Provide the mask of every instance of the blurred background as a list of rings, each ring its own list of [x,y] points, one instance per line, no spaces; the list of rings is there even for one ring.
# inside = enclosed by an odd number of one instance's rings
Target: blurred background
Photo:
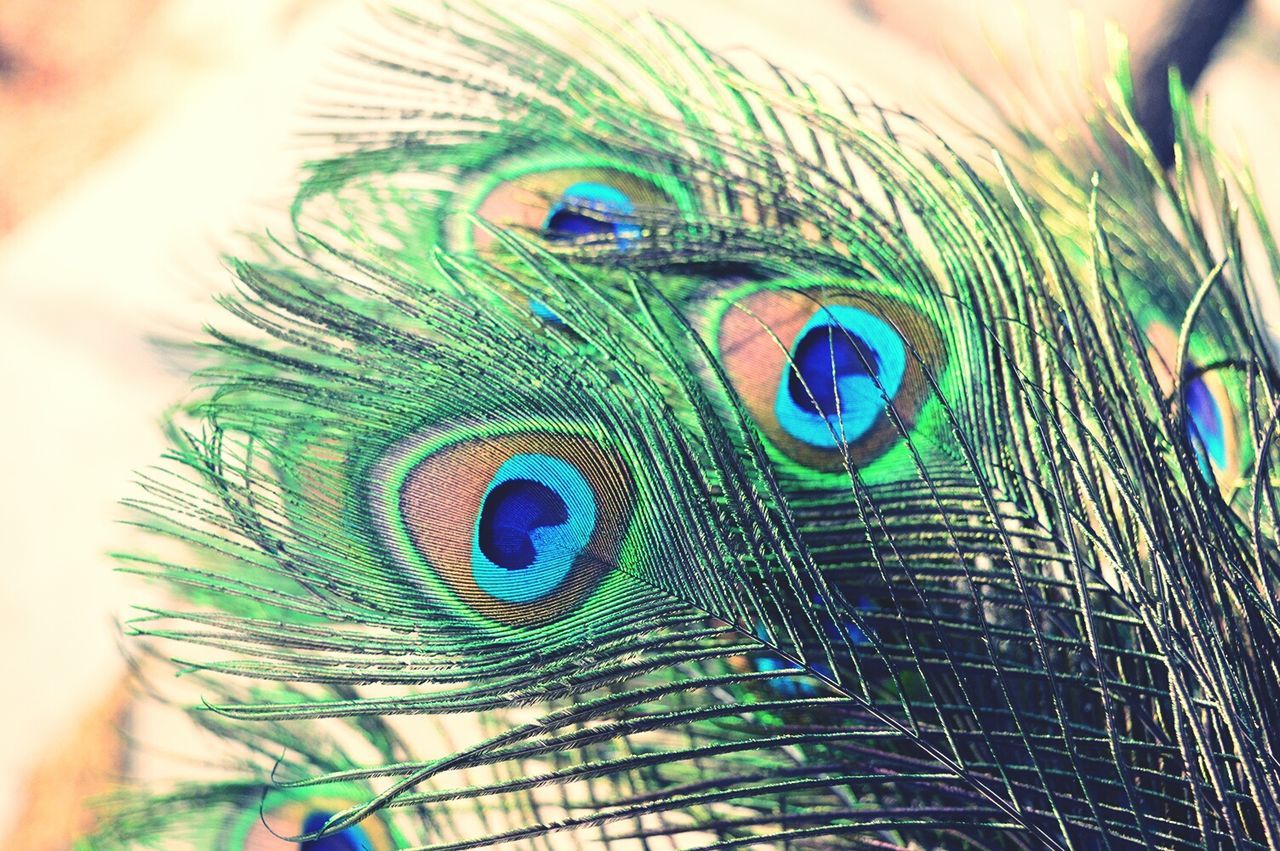
[[[130,584],[112,573],[109,552],[130,544],[115,500],[128,493],[132,475],[163,451],[158,416],[185,392],[185,370],[149,341],[158,337],[191,338],[218,314],[210,296],[225,285],[216,246],[263,208],[286,203],[298,153],[290,137],[312,79],[361,7],[356,0],[1,0],[0,5],[0,410],[0,531],[5,539],[0,575],[0,623],[4,644],[0,707],[0,849],[62,849],[88,823],[81,801],[106,789],[128,760],[116,732],[129,718],[116,642],[116,618],[126,616]],[[1166,65],[1177,63],[1209,102],[1219,145],[1251,163],[1272,218],[1280,217],[1280,96],[1280,0],[1088,0],[1079,4],[1047,0],[738,0],[616,0],[605,4],[628,14],[646,7],[676,18],[715,49],[753,49],[802,74],[823,74],[926,118],[981,128],[993,119],[971,86],[1050,133],[1065,133],[1078,122],[1103,64],[1103,23],[1111,19],[1132,42],[1143,117],[1158,143],[1168,131],[1161,93]]]

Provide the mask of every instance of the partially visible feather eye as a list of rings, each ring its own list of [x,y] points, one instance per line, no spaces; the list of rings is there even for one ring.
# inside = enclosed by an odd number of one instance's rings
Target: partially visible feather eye
[[[620,248],[625,248],[629,242],[640,235],[640,228],[635,222],[635,206],[626,193],[608,184],[590,181],[582,181],[569,186],[552,205],[542,226],[545,237],[551,241],[566,241],[597,236],[610,236],[616,239]]]
[[[1226,432],[1227,419],[1218,400],[1210,389],[1203,375],[1197,375],[1194,369],[1184,369],[1183,388],[1186,409],[1188,438],[1194,442],[1215,467],[1225,468],[1228,462]]]
[[[1179,386],[1184,410],[1185,438],[1193,450],[1205,479],[1225,484],[1239,477],[1242,461],[1241,439],[1230,391],[1219,370],[1205,368],[1206,364],[1191,354],[1181,366]],[[1174,391],[1174,364],[1178,355],[1178,334],[1174,329],[1161,322],[1152,321],[1146,326],[1146,336],[1151,347],[1148,353],[1163,391],[1168,394]]]
[[[820,595],[815,595],[812,615],[825,640],[834,645],[866,647],[872,643],[866,631],[852,620],[844,617],[834,618]],[[777,694],[792,696],[814,696],[826,691],[819,680],[811,676],[785,674],[768,679],[769,688]],[[730,666],[735,670],[744,672],[750,670],[766,674],[793,668],[794,664],[788,662],[768,650],[762,650],[750,655],[730,658]],[[822,661],[813,664],[813,671],[828,679],[835,676],[831,666]],[[856,606],[862,612],[874,611],[875,606],[867,596],[862,595]],[[763,642],[770,638],[764,624],[757,624],[752,634]],[[818,653],[816,645],[812,650]]]
[[[624,250],[642,235],[644,225],[654,219],[678,215],[689,208],[688,196],[674,180],[651,174],[639,169],[604,163],[568,166],[535,163],[501,168],[469,196],[474,200],[464,209],[501,228],[518,228],[538,235],[553,243],[611,243]],[[491,244],[494,237],[480,228],[463,228],[473,246],[481,249]]]
[[[223,838],[216,847],[237,851],[349,851],[389,851],[398,846],[387,824],[377,815],[367,817],[359,823],[322,837],[296,842],[292,838],[319,833],[335,814],[357,803],[355,799],[320,797],[309,799],[286,800],[282,803],[271,802],[264,808],[248,807],[229,823]]]
[[[938,336],[924,317],[895,299],[871,293],[813,289],[763,289],[745,294],[726,306],[715,333],[715,344],[728,377],[745,406],[770,442],[794,461],[819,470],[842,470],[846,453],[857,466],[883,455],[913,422],[929,395],[919,359],[936,368],[942,360]]]
[[[407,437],[392,447],[372,471],[370,505],[384,545],[401,568],[486,620],[510,626],[537,626],[559,618],[585,601],[617,563],[619,552],[631,524],[634,502],[630,474],[615,453],[582,436],[538,432],[468,436],[425,433]]]

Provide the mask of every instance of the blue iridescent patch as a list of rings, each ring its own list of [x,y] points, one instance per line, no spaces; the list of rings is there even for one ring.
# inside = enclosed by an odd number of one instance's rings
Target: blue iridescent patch
[[[530,310],[534,316],[549,324],[558,326],[564,324],[563,319],[544,303],[537,300],[530,300],[529,304]]]
[[[863,647],[871,645],[871,641],[866,632],[851,620],[841,620],[838,624],[831,616],[821,595],[813,597],[814,613],[828,640],[837,647],[846,642],[849,647]],[[820,681],[806,674],[773,677],[769,682],[771,688],[779,695],[797,697],[815,696],[820,693]],[[769,673],[794,668],[794,664],[768,652],[761,652],[751,655],[752,668],[759,673]],[[820,676],[834,679],[834,672],[828,664],[820,662],[812,665],[813,671]],[[864,612],[875,610],[875,606],[866,596],[859,598],[857,608]],[[755,636],[762,641],[768,637],[763,625],[757,625],[754,631]]]
[[[318,839],[305,841],[299,845],[299,851],[373,851],[373,847],[364,831],[357,825],[345,829],[335,834]],[[303,826],[303,833],[310,834],[321,830],[334,814],[321,811],[313,811],[306,816]]]
[[[901,337],[888,323],[871,313],[846,305],[832,305],[819,310],[800,331],[790,352],[791,367],[784,371],[776,397],[775,414],[782,428],[794,438],[817,448],[832,449],[863,437],[877,422],[902,384],[906,367],[906,347]]]
[[[635,213],[634,205],[627,195],[614,187],[594,182],[579,182],[568,187],[557,202],[551,206],[542,228],[548,238],[554,240],[568,240],[593,236],[613,236],[623,248],[640,235],[640,228],[629,220]]]
[[[1187,435],[1193,445],[1199,447],[1217,467],[1224,468],[1227,463],[1225,430],[1223,416],[1216,399],[1200,376],[1188,376],[1184,382],[1184,394],[1186,405],[1186,423]]]
[[[514,455],[497,469],[482,501],[473,537],[472,572],[477,585],[492,596],[511,603],[527,603],[553,592],[565,579],[594,532],[598,512],[594,492],[579,470],[562,459],[539,453]]]

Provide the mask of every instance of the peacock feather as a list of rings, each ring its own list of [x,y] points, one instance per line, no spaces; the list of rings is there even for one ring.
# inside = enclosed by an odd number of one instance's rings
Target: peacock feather
[[[1030,136],[1017,151],[963,156],[917,120],[756,61],[729,62],[661,18],[609,22],[566,8],[518,24],[493,6],[380,8],[378,34],[356,44],[320,118],[324,153],[310,164],[282,225],[250,240],[229,264],[235,284],[191,400],[170,419],[171,452],[131,502],[155,549],[121,557],[169,595],[129,623],[136,654],[184,673],[190,719],[220,742],[216,765],[159,789],[124,794],[92,847],[368,849],[399,848],[1280,848],[1280,637],[1276,491],[1271,478],[1280,378],[1252,293],[1273,284],[1280,257],[1244,181],[1217,159],[1174,79],[1178,165],[1166,174],[1133,124],[1122,66],[1098,131],[1106,156],[1092,178]],[[1251,265],[1242,246],[1254,236],[1264,249]]]

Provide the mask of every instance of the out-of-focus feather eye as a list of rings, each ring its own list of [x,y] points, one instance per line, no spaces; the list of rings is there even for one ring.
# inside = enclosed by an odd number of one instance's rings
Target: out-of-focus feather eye
[[[823,603],[821,596],[814,596],[815,604],[812,614],[814,620],[821,628],[826,641],[832,646],[864,647],[870,645],[871,641],[866,632],[849,618],[834,619]],[[730,665],[737,671],[744,672],[749,670],[767,674],[792,668],[794,664],[786,661],[768,650],[762,650],[746,656],[730,658]],[[778,694],[786,696],[815,696],[823,691],[820,681],[809,675],[780,675],[768,680],[769,688]],[[812,663],[813,671],[825,677],[834,677],[834,672],[830,666],[820,661]],[[873,611],[876,605],[864,595],[856,605],[862,612]],[[752,633],[763,642],[769,641],[769,634],[762,624],[758,624]]]
[[[1201,364],[1189,359],[1181,365],[1181,400],[1184,407],[1185,438],[1194,451],[1202,473],[1207,480],[1226,483],[1238,477],[1241,464],[1241,450],[1238,428],[1229,391],[1217,371],[1204,371]],[[1172,393],[1174,388],[1174,364],[1178,354],[1178,335],[1173,329],[1159,322],[1152,322],[1147,326],[1146,335],[1151,346],[1148,355],[1164,393]]]
[[[821,470],[843,470],[846,456],[854,465],[864,465],[889,449],[913,423],[929,393],[919,358],[938,366],[941,360],[937,334],[920,314],[891,298],[838,290],[770,290],[751,292],[727,306],[716,331],[717,346],[725,371],[748,411],[775,447],[805,466]]]
[[[626,194],[612,186],[593,182],[579,182],[567,188],[559,200],[552,205],[542,229],[547,239],[553,241],[565,241],[594,236],[611,236],[617,240],[620,248],[625,248],[630,241],[640,235],[640,229],[634,220],[635,207]]]
[[[514,626],[535,626],[555,619],[578,606],[614,566],[631,521],[634,501],[630,475],[615,453],[586,438],[562,434],[524,433],[453,439],[427,433],[408,437],[391,448],[373,471],[370,501],[375,524],[395,561],[472,612],[494,622]]]
[[[622,250],[641,236],[644,223],[650,219],[673,216],[688,203],[679,199],[685,196],[673,182],[635,171],[609,166],[586,166],[499,172],[496,180],[486,185],[474,210],[479,217],[502,228],[516,228],[535,233],[555,244],[613,241]],[[493,236],[480,228],[472,228],[471,239],[475,247],[482,248],[492,244]]]
[[[366,833],[360,826],[356,825],[334,834],[302,842],[299,846],[299,851],[372,851],[372,845]],[[320,831],[332,816],[332,813],[321,811],[313,811],[304,818],[303,833],[309,834]]]
[[[318,833],[335,813],[353,805],[356,800],[318,799],[313,801],[295,800],[272,806],[260,812],[257,807],[247,809],[235,820],[226,841],[216,847],[247,851],[389,851],[396,847],[388,828],[378,816],[371,816],[354,825],[329,835],[299,842],[289,838]]]
[[[1186,371],[1183,384],[1185,401],[1187,408],[1187,425],[1188,435],[1203,451],[1215,466],[1222,468],[1227,465],[1225,418],[1217,400],[1202,376],[1197,376],[1191,371]]]

